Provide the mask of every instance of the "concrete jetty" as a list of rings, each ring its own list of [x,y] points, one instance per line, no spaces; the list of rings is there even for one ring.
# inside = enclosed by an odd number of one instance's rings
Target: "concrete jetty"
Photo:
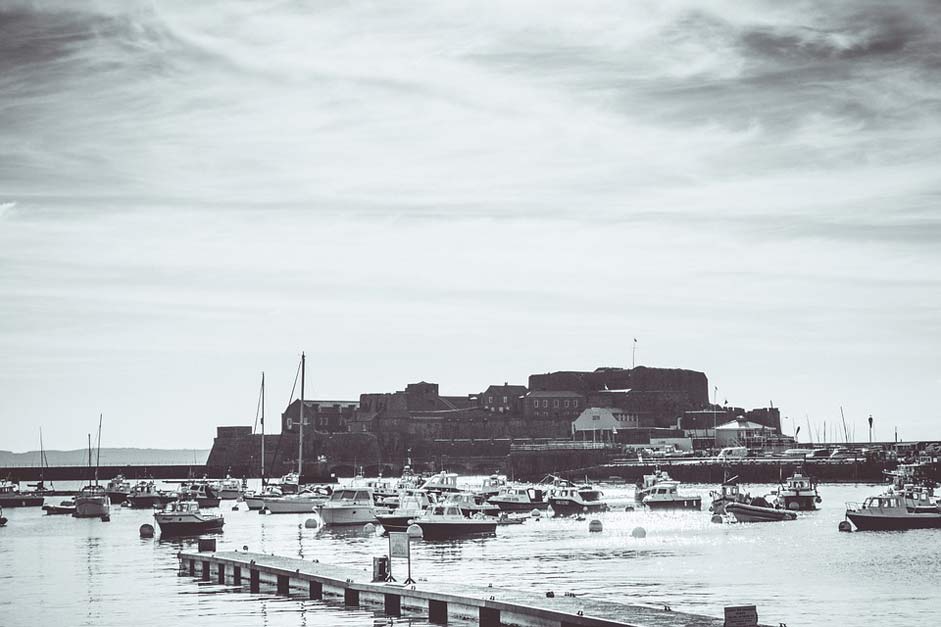
[[[583,597],[566,596],[560,591],[550,597],[545,594],[471,585],[422,581],[407,585],[400,583],[405,578],[404,564],[394,571],[400,582],[372,581],[372,571],[332,565],[295,558],[240,551],[179,552],[180,574],[223,585],[242,586],[250,592],[274,591],[278,594],[342,603],[347,606],[379,610],[390,616],[415,615],[426,616],[430,622],[446,624],[450,619],[475,621],[482,627],[509,625],[525,627],[598,627],[628,626],[643,627],[723,627],[723,619],[674,611],[669,608],[622,604]]]

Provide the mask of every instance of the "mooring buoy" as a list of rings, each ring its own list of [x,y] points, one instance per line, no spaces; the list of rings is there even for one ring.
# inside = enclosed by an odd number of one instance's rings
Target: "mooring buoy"
[[[846,520],[842,520],[838,525],[838,530],[841,532],[852,532],[852,526],[850,522]]]
[[[309,529],[314,528],[318,528],[319,526],[319,521],[315,518],[309,518],[305,520],[305,527]]]
[[[145,523],[140,526],[139,531],[140,537],[145,538],[150,538],[154,537],[155,531],[153,526]]]
[[[645,538],[647,534],[646,530],[642,527],[635,527],[632,531],[631,535],[635,538]]]
[[[603,531],[603,525],[601,521],[597,519],[594,519],[589,522],[588,528],[589,532],[599,532]]]
[[[406,530],[410,538],[423,538],[423,531],[421,526],[413,523],[408,526]]]

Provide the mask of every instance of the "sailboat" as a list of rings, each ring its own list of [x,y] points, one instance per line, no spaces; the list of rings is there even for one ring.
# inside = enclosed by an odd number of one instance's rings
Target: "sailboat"
[[[100,518],[104,521],[110,519],[110,508],[111,502],[106,490],[98,481],[98,471],[100,460],[100,445],[102,417],[100,415],[97,448],[97,456],[94,469],[94,484],[90,480],[88,485],[83,487],[75,499],[75,510],[71,516],[78,518]],[[91,470],[91,459],[92,455],[91,438],[89,433],[88,438],[88,454],[89,470]]]

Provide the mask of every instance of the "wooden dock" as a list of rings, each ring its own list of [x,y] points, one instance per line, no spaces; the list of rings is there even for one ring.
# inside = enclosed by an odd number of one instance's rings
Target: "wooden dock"
[[[524,627],[724,627],[723,619],[673,611],[668,608],[622,604],[583,597],[566,596],[560,593],[551,597],[535,593],[498,588],[438,583],[423,581],[407,586],[401,583],[372,581],[372,571],[354,569],[295,558],[240,551],[179,552],[180,574],[223,585],[244,587],[251,592],[270,590],[280,594],[341,603],[348,606],[379,610],[390,616],[415,615],[426,616],[430,622],[447,623],[449,618],[478,622],[481,627],[517,626]],[[403,567],[393,572],[400,581],[405,579]]]

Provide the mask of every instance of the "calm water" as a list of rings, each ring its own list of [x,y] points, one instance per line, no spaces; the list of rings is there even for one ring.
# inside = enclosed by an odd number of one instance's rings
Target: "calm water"
[[[604,532],[589,534],[586,521],[541,520],[499,529],[495,538],[438,543],[417,543],[413,548],[413,575],[421,579],[468,582],[560,593],[568,591],[617,601],[671,605],[675,609],[721,616],[723,605],[755,603],[763,623],[797,625],[845,624],[906,626],[936,614],[941,591],[941,532],[838,533],[844,503],[878,492],[879,486],[824,485],[822,510],[790,522],[747,525],[715,525],[707,513],[610,512],[602,515]],[[39,508],[5,510],[9,525],[0,532],[0,625],[116,625],[168,623],[206,627],[248,625],[345,625],[361,627],[390,623],[387,618],[312,601],[239,593],[177,575],[176,551],[193,543],[139,539],[138,526],[153,520],[149,511],[114,507],[111,522],[44,516]],[[223,502],[226,526],[218,548],[241,548],[370,567],[372,556],[384,554],[388,540],[360,529],[304,529],[305,515],[262,515],[244,510],[231,512],[232,502]],[[607,487],[608,497],[630,501],[632,487]],[[636,525],[648,530],[645,540],[630,537]],[[393,624],[424,626],[426,621],[402,619]],[[707,496],[708,488],[696,486],[683,491]],[[752,494],[771,487],[751,487]]]

